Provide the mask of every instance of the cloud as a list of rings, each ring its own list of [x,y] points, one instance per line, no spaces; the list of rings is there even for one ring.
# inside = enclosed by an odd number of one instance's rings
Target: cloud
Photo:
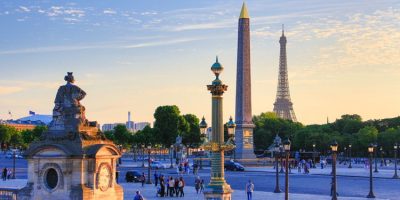
[[[23,11],[24,12],[30,12],[31,10],[27,7],[23,6],[19,6],[19,10]]]
[[[70,51],[82,50],[95,49],[122,49],[141,48],[146,47],[163,46],[177,44],[205,39],[207,38],[182,38],[178,39],[165,39],[158,41],[145,42],[125,45],[127,42],[121,43],[99,44],[83,45],[61,46],[52,46],[46,47],[30,48],[0,51],[0,55],[24,54],[39,53],[57,52]]]
[[[23,90],[23,88],[14,86],[0,86],[0,95],[5,95],[19,92]]]
[[[109,8],[109,9],[104,10],[103,12],[104,14],[113,15],[118,13],[116,11]]]
[[[137,48],[146,47],[159,46],[163,46],[167,45],[183,43],[188,42],[199,40],[202,40],[199,38],[184,38],[182,39],[166,40],[155,42],[150,42],[142,43],[131,45],[123,46],[123,48]]]

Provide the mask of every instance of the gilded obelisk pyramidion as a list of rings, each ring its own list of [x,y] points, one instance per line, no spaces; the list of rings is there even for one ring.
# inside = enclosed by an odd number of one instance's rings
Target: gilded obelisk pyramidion
[[[252,121],[251,100],[251,84],[250,61],[250,21],[246,5],[243,3],[242,9],[240,14],[238,28],[238,41],[237,64],[236,96],[236,106],[235,121],[237,125],[235,133],[235,141],[236,145],[235,156],[236,159],[248,159],[255,158],[253,147],[253,131],[254,125]]]

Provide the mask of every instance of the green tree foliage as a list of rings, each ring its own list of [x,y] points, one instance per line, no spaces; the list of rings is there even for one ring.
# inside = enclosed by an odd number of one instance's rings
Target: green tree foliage
[[[131,141],[131,134],[127,129],[125,125],[117,125],[114,129],[113,134],[114,132],[114,142],[116,142],[118,144],[125,146],[129,145]]]
[[[254,144],[256,149],[266,149],[270,145],[271,145],[276,134],[277,134],[282,138],[290,138],[292,141],[296,131],[300,130],[303,126],[301,123],[293,122],[289,120],[285,120],[283,119],[277,118],[275,114],[271,112],[266,113],[262,113],[258,116],[253,116],[253,121],[256,126],[254,130]]]
[[[10,127],[5,125],[1,125],[0,123],[0,140],[2,143],[2,144],[8,143],[10,141],[11,137]],[[2,146],[3,147],[5,145],[2,145]]]
[[[377,141],[378,135],[378,131],[375,127],[371,126],[367,126],[357,131],[359,132],[355,135],[356,137],[356,139],[355,143],[356,147],[360,149],[360,150],[365,149],[365,150],[368,148],[369,144],[374,143]]]
[[[154,126],[154,132],[156,136],[160,141],[160,143],[168,147],[175,142],[175,138],[181,133],[181,130],[186,128],[188,126],[185,123],[184,119],[180,114],[179,108],[175,105],[169,105],[165,106],[159,106],[156,110],[154,114],[155,121]]]
[[[142,144],[146,146],[152,144],[156,144],[160,142],[160,140],[159,142],[155,136],[154,131],[154,130],[148,126],[146,126],[143,130],[136,132],[133,136],[132,142],[138,146],[141,146]]]
[[[199,146],[201,141],[200,137],[199,118],[192,114],[187,114],[182,116],[184,118],[187,125],[185,128],[187,127],[188,128],[184,131],[182,131],[183,143],[184,144],[189,147],[197,147]]]
[[[35,141],[39,140],[43,132],[47,131],[47,127],[45,126],[37,126],[32,130],[25,130],[21,131],[21,135],[24,143],[25,143],[25,147],[26,146],[32,142]]]

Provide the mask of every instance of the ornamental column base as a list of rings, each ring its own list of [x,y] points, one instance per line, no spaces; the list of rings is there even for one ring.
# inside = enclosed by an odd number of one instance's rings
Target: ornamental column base
[[[211,183],[208,185],[206,187],[203,193],[204,193],[204,199],[207,200],[232,200],[231,195],[233,192],[233,191],[230,186],[225,182],[221,182],[223,183]]]

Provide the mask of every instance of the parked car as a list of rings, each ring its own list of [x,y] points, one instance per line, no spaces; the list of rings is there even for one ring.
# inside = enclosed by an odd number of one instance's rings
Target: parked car
[[[140,180],[141,174],[137,171],[127,171],[125,177],[126,182],[139,182]]]
[[[150,167],[153,169],[165,169],[166,168],[165,164],[164,164],[159,161],[153,161],[150,163]]]
[[[225,170],[238,171],[243,171],[245,170],[244,166],[237,162],[231,161],[226,161],[225,164]]]

